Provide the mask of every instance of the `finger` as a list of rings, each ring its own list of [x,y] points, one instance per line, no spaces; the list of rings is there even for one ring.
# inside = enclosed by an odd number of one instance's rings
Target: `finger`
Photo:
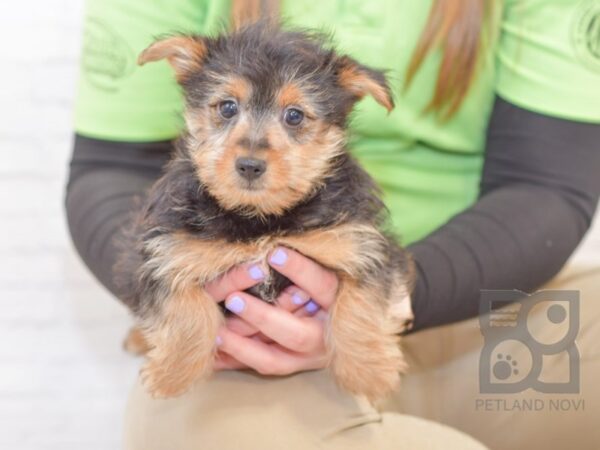
[[[251,336],[256,334],[259,332],[257,328],[240,318],[236,316],[232,317],[228,317],[225,324],[229,330],[241,336]]]
[[[227,353],[219,352],[216,357],[214,366],[214,370],[220,371],[225,370],[236,370],[245,369],[249,367],[241,363]]]
[[[310,300],[310,296],[308,293],[297,286],[291,285],[282,291],[277,300],[277,305],[287,311],[294,312],[301,308]]]
[[[229,330],[241,336],[250,337],[256,337],[260,339],[264,342],[269,343],[273,342],[273,340],[265,335],[252,325],[246,322],[242,319],[238,317],[231,317],[226,320],[226,325]]]
[[[298,352],[310,352],[322,345],[323,339],[323,327],[315,322],[296,317],[289,312],[265,303],[246,293],[236,292],[227,298],[225,302],[226,308],[253,326],[265,335],[287,349]]]
[[[206,292],[217,302],[221,301],[231,293],[235,291],[243,291],[261,282],[265,277],[265,269],[256,264],[249,265],[245,264],[234,268],[223,275],[205,285]]]
[[[285,375],[304,370],[311,370],[324,367],[326,362],[325,352],[320,352],[313,355],[305,355],[297,354],[287,351],[276,344],[267,344],[251,338],[243,337],[231,332],[225,328],[222,328],[219,334],[221,339],[219,350],[232,356],[238,361],[264,375]]]
[[[317,303],[310,299],[304,306],[293,313],[297,317],[312,317],[316,315],[320,311],[324,311]]]
[[[322,323],[326,323],[329,318],[329,315],[326,310],[320,309],[317,313],[312,316],[313,319],[321,321]]]
[[[316,304],[306,305],[309,300],[308,294],[296,286],[292,285],[285,289],[280,295],[277,300],[276,306],[291,312],[296,312],[306,307],[307,313],[302,316],[310,316],[313,309]],[[227,327],[232,331],[242,336],[250,336],[259,332],[259,330],[251,324],[236,316],[227,318],[226,323]]]
[[[252,338],[268,344],[276,343],[272,340],[272,339],[265,335],[261,332],[258,332],[258,333],[250,337]]]
[[[336,275],[332,272],[324,268],[312,260],[291,249],[281,247],[277,247],[271,254],[269,258],[269,264],[276,270],[288,278],[296,285],[300,287],[305,291],[322,307],[326,309],[334,302],[338,286],[338,280]]]

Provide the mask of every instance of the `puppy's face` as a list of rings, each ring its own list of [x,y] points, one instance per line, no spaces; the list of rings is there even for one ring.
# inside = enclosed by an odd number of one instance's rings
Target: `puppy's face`
[[[319,188],[334,169],[336,158],[344,149],[344,131],[347,117],[356,101],[369,94],[390,111],[393,106],[390,91],[381,73],[360,65],[349,57],[336,55],[332,50],[324,48],[316,38],[298,32],[285,32],[262,25],[253,25],[234,34],[211,39],[194,36],[179,36],[156,42],[140,55],[140,63],[166,58],[173,67],[186,99],[185,119],[189,134],[188,151],[202,183],[224,208],[251,215],[281,215]]]

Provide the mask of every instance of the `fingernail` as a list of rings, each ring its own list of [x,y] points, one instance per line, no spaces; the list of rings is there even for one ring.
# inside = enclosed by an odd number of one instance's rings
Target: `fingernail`
[[[305,306],[305,310],[309,313],[312,313],[310,314],[317,312],[320,308],[320,306],[316,303],[314,301],[310,300]]]
[[[237,314],[241,313],[244,309],[245,308],[245,304],[244,300],[240,297],[236,296],[229,298],[225,303],[226,308],[230,311]]]
[[[223,342],[222,338],[219,336],[217,336],[215,341],[217,346],[221,346]]]
[[[264,278],[264,274],[261,268],[257,265],[252,265],[248,271],[250,276],[253,280],[260,280]]]
[[[298,293],[294,293],[291,297],[292,298],[292,302],[296,305],[301,305],[305,303],[305,299],[302,298]]]
[[[285,264],[285,263],[287,259],[287,253],[282,249],[278,249],[271,255],[270,260],[270,262],[276,265],[282,266],[281,265]]]

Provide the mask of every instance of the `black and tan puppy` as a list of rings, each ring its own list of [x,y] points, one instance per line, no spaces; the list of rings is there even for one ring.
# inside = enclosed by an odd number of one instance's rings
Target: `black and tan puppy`
[[[175,396],[185,391],[195,381],[212,373],[216,333],[224,318],[220,308],[204,291],[202,286],[240,263],[263,261],[278,244],[294,249],[336,272],[341,282],[334,307],[330,308],[327,338],[331,369],[339,384],[350,392],[376,399],[396,388],[404,364],[397,337],[398,319],[394,314],[395,306],[406,294],[411,275],[411,261],[393,238],[382,231],[387,214],[372,179],[358,166],[345,147],[346,122],[355,102],[368,94],[390,111],[394,106],[384,75],[334,52],[323,39],[308,33],[284,31],[273,25],[256,24],[220,37],[175,36],[154,43],[141,54],[139,64],[165,59],[172,65],[185,96],[187,130],[179,141],[176,155],[157,184],[153,187],[131,233],[135,240],[125,251],[117,270],[125,291],[123,298],[139,319],[139,332],[131,336],[148,343],[147,363],[142,370],[146,387],[156,396]],[[269,302],[290,282],[274,271],[255,292]]]

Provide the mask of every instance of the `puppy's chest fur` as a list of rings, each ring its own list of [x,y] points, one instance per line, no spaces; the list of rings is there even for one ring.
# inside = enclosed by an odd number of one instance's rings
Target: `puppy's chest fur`
[[[284,289],[292,284],[290,280],[269,266],[267,260],[269,254],[279,245],[287,245],[298,249],[306,245],[311,246],[310,235],[297,234],[288,239],[283,236],[266,236],[245,242],[233,242],[221,239],[212,241],[199,238],[193,234],[187,233],[176,233],[166,238],[147,241],[146,247],[152,254],[157,267],[175,266],[170,270],[171,274],[178,273],[181,280],[196,278],[195,282],[201,285],[213,279],[234,266],[241,264],[257,264],[265,275],[264,280],[245,291],[269,303],[274,303],[279,295]],[[313,251],[318,253],[323,250],[314,247]],[[149,259],[145,264],[151,264]]]
[[[142,265],[142,273],[150,277],[139,285],[152,288],[152,295],[146,295],[141,291],[138,299],[141,303],[142,310],[147,312],[156,306],[160,306],[161,292],[184,292],[191,286],[202,286],[235,266],[245,263],[259,264],[268,274],[264,282],[248,291],[268,302],[273,302],[284,288],[290,285],[290,281],[275,271],[268,269],[266,259],[275,247],[282,246],[294,249],[324,266],[339,273],[377,285],[385,294],[393,288],[393,274],[400,274],[401,254],[376,228],[368,224],[346,223],[324,228],[313,229],[302,233],[272,235],[245,242],[232,242],[221,239],[208,240],[199,238],[188,232],[177,232],[165,234],[146,240],[143,244],[146,257]],[[160,280],[159,287],[152,283],[149,279]],[[155,304],[144,304],[150,300]]]

